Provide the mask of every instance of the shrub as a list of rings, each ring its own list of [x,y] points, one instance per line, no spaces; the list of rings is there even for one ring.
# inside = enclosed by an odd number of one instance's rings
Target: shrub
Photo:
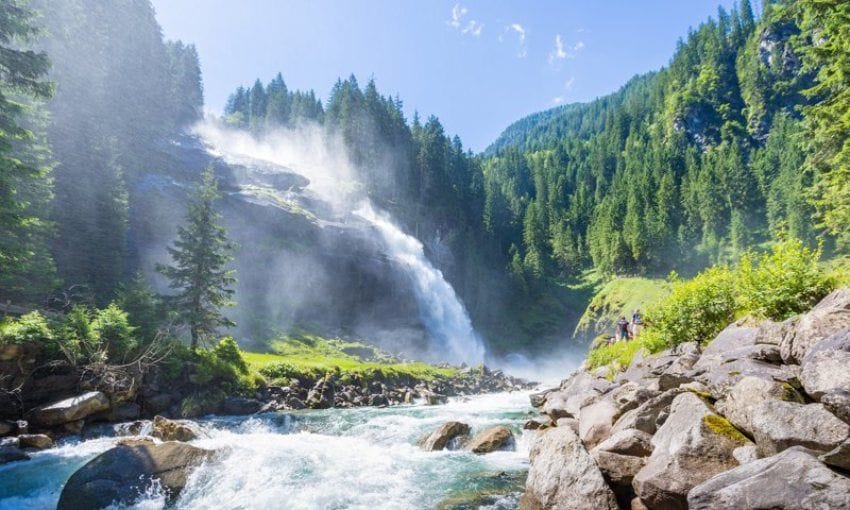
[[[680,280],[677,276],[672,277],[672,292],[663,305],[647,314],[647,322],[667,345],[671,346],[690,341],[705,342],[713,338],[734,319],[736,311],[736,281],[735,274],[725,266],[715,266],[700,273],[691,280]]]
[[[105,348],[110,359],[125,359],[128,353],[137,347],[138,343],[134,336],[135,328],[130,325],[127,314],[113,302],[105,308],[97,311],[91,325],[96,339]]]
[[[52,344],[54,340],[54,334],[45,318],[39,312],[35,311],[24,315],[17,319],[7,322],[0,327],[0,340],[4,343],[22,344],[27,343],[35,343],[45,345]]]
[[[239,372],[243,374],[248,374],[248,366],[241,354],[238,344],[233,338],[228,336],[223,338],[213,349],[213,353],[221,360],[233,366]]]
[[[811,308],[833,288],[835,282],[827,274],[819,263],[821,252],[820,248],[813,250],[806,247],[799,239],[786,239],[774,245],[771,252],[759,255],[749,251],[743,256],[738,268],[740,283],[740,309],[759,318],[782,320]]]
[[[213,389],[194,393],[183,399],[180,405],[180,413],[182,417],[187,418],[196,417],[214,413],[218,411],[226,397],[225,393],[219,389]]]
[[[301,375],[297,370],[294,365],[286,362],[273,362],[261,368],[259,371],[262,375],[269,379],[287,379],[296,378]]]

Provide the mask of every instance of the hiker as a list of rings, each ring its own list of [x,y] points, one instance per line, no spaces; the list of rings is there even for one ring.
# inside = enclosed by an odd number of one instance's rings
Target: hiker
[[[621,316],[616,325],[616,336],[618,341],[623,340],[629,340],[629,323],[626,319],[625,316]]]
[[[642,316],[639,309],[635,309],[632,315],[631,328],[631,333],[633,339],[639,334],[640,328],[643,324]]]

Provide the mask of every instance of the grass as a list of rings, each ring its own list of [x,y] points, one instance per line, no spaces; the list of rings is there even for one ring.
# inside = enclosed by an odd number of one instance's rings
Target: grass
[[[670,292],[670,283],[663,279],[639,277],[616,277],[604,283],[590,302],[576,326],[575,337],[592,338],[600,334],[607,333],[613,334],[615,324],[620,315],[625,315],[629,320],[634,309],[639,309],[644,313],[662,301]]]
[[[344,374],[358,375],[367,380],[377,376],[387,378],[408,377],[421,380],[429,380],[452,377],[457,374],[457,369],[438,367],[420,362],[398,362],[376,349],[361,343],[325,338],[313,335],[300,335],[282,338],[271,343],[271,352],[243,352],[242,355],[252,371],[258,371],[277,363],[287,363],[297,372],[314,375],[334,372]]]

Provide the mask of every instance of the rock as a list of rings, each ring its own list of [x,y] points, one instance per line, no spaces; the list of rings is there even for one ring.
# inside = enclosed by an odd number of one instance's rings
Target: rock
[[[748,443],[747,439],[724,419],[713,413],[697,395],[685,392],[677,396],[672,403],[669,417],[652,438],[653,451],[643,468],[635,475],[633,484],[637,495],[650,508],[687,509],[686,496],[691,488],[719,473],[737,466],[737,462],[732,454],[734,449]]]
[[[369,405],[374,407],[387,406],[388,401],[385,395],[379,394],[372,394],[369,399]]]
[[[11,434],[17,429],[15,422],[10,421],[6,420],[0,420],[0,437],[6,436]]]
[[[547,428],[549,426],[547,423],[543,423],[537,420],[532,419],[526,421],[523,425],[523,430],[538,430]]]
[[[306,406],[312,409],[326,409],[334,406],[335,389],[332,382],[329,378],[324,378],[319,380],[309,392],[305,402]]]
[[[610,392],[610,399],[617,407],[619,412],[623,413],[635,408],[644,402],[660,394],[660,392],[655,390],[649,389],[634,382],[627,382],[616,388]]]
[[[18,436],[19,446],[23,448],[47,449],[53,446],[54,442],[52,438],[44,434],[23,434]]]
[[[23,451],[16,447],[6,445],[8,446],[0,446],[0,465],[21,460],[29,460],[30,456]]]
[[[845,422],[850,423],[850,391],[838,390],[831,390],[823,395],[820,399],[820,401],[827,409]]]
[[[604,451],[624,455],[641,457],[651,455],[653,448],[651,441],[651,437],[648,433],[634,429],[628,429],[619,431],[595,447],[595,450]]]
[[[628,367],[625,371],[620,373],[615,377],[615,381],[619,384],[627,382],[636,382],[640,383],[648,379],[650,366],[647,361],[649,354],[645,349],[641,348],[633,357]]]
[[[110,405],[108,398],[100,391],[91,391],[78,396],[62,400],[37,408],[30,413],[29,418],[34,424],[44,427],[54,426],[83,419],[98,412],[107,410]]]
[[[286,401],[286,405],[290,408],[294,410],[299,410],[304,409],[308,406],[297,397],[291,397]]]
[[[590,452],[606,481],[613,489],[618,501],[622,504],[631,500],[634,496],[634,491],[632,485],[634,476],[644,467],[646,460],[644,457],[639,457],[619,454],[594,449]]]
[[[509,449],[513,447],[514,443],[514,439],[513,434],[509,428],[504,426],[499,426],[487,429],[475,435],[466,446],[466,449],[474,453],[479,454],[489,453],[498,450]]]
[[[176,399],[171,393],[159,393],[151,396],[143,400],[144,407],[149,414],[158,414],[164,412],[169,409],[169,408]]]
[[[590,404],[600,395],[611,388],[611,384],[604,380],[599,379],[584,371],[578,371],[569,378],[562,382],[560,389],[549,393],[541,411],[555,421],[563,417],[577,417],[581,408]]]
[[[164,441],[191,441],[205,436],[198,425],[193,422],[188,420],[171,420],[159,415],[154,418],[150,435]]]
[[[758,449],[755,445],[749,444],[734,449],[732,453],[737,462],[741,465],[754,461],[759,459]]]
[[[827,464],[841,469],[850,471],[850,440],[848,440],[839,445],[834,449],[820,456],[819,459]]]
[[[552,389],[548,389],[541,392],[536,393],[529,395],[530,402],[533,407],[538,408],[543,406],[546,400],[547,395],[552,392],[557,390],[557,387]]]
[[[561,418],[556,421],[556,426],[561,427],[570,427],[577,435],[579,432],[579,423],[577,419],[571,418]]]
[[[682,389],[674,388],[648,400],[636,408],[623,414],[615,423],[612,432],[615,432],[628,429],[636,429],[653,435],[657,431],[659,417],[665,410],[669,408],[676,396],[682,393]]]
[[[796,377],[794,373],[777,365],[757,360],[744,358],[722,363],[697,376],[697,380],[708,387],[713,398],[720,400],[726,397],[731,388],[737,384],[741,379],[747,376],[752,376],[764,379],[790,383],[795,382]]]
[[[114,503],[129,505],[150,486],[152,480],[157,479],[163,488],[167,490],[170,498],[176,497],[184,487],[191,469],[211,458],[213,452],[178,442],[168,442],[159,444],[120,445],[101,454],[90,461],[72,475],[62,490],[58,505],[58,510],[78,510],[107,507]]]
[[[759,327],[755,340],[756,344],[770,344],[779,347],[786,336],[792,333],[796,326],[797,318],[792,318],[781,322],[776,322],[768,320],[763,322]]]
[[[244,415],[256,413],[262,408],[263,403],[256,399],[241,397],[226,397],[223,402],[221,411],[225,414],[230,415]]]
[[[657,371],[659,391],[665,391],[671,389],[692,381],[693,377],[690,373],[695,363],[699,360],[701,355],[699,345],[695,342],[688,342],[676,346],[672,349],[666,352],[672,359],[669,363],[665,363],[665,367]]]
[[[785,336],[780,345],[781,358],[787,363],[798,363],[802,362],[810,348],[820,341],[850,327],[850,289],[844,288],[835,291],[826,297],[810,311],[800,317],[792,332]]]
[[[152,445],[157,443],[153,438],[145,436],[146,437],[123,437],[116,440],[115,443],[117,445],[132,446],[147,445]]]
[[[594,459],[587,451],[576,434],[568,427],[554,427],[543,432],[532,447],[530,454],[531,464],[526,483],[526,491],[522,498],[520,505],[520,510],[540,510],[544,509],[559,510],[616,510],[618,506],[614,493],[608,486]]]
[[[719,333],[717,337],[706,346],[699,359],[693,366],[693,370],[704,372],[712,369],[724,363],[746,357],[744,349],[756,345],[759,329],[751,327],[742,327],[735,324],[731,324]]]
[[[719,412],[725,416],[733,425],[751,435],[753,434],[753,414],[756,410],[756,404],[771,399],[795,401],[799,403],[804,402],[800,394],[789,384],[752,376],[746,376],[736,383],[729,391],[726,398],[718,402],[716,406]]]
[[[132,402],[126,402],[110,409],[104,416],[105,419],[110,422],[120,422],[136,420],[141,416],[141,407],[139,404]]]
[[[758,447],[759,453],[763,456],[773,455],[793,446],[803,446],[822,453],[831,450],[847,439],[850,434],[850,426],[833,415],[821,404],[802,404],[772,399],[767,399],[754,405],[751,418],[751,433]]]
[[[688,496],[688,507],[693,510],[731,510],[762,509],[781,510],[850,508],[850,479],[833,472],[803,448],[795,447],[774,456],[748,463],[718,475],[693,488]]]
[[[801,362],[802,369],[800,379],[804,389],[812,398],[819,401],[827,393],[838,390],[850,392],[850,341],[850,329],[845,329],[812,345]]]
[[[460,436],[468,435],[470,431],[470,426],[462,422],[450,421],[445,423],[428,435],[426,439],[422,442],[421,448],[426,451],[438,451],[451,446],[452,441]]]
[[[579,415],[579,436],[587,447],[591,448],[609,437],[614,423],[620,414],[619,410],[609,399],[605,398],[600,400],[581,409]]]

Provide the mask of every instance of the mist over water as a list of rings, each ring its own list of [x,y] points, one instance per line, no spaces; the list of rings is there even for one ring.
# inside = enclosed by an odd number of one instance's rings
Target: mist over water
[[[485,361],[486,351],[484,343],[473,327],[469,314],[452,287],[437,268],[428,260],[421,242],[398,227],[388,213],[375,208],[362,192],[363,186],[358,180],[360,174],[348,158],[342,142],[331,137],[318,126],[307,124],[294,128],[280,129],[258,137],[245,131],[225,127],[218,121],[209,119],[195,127],[194,133],[202,139],[211,153],[231,163],[237,163],[251,169],[252,162],[268,162],[306,177],[310,182],[307,189],[332,206],[341,221],[351,220],[364,221],[372,227],[371,232],[385,249],[388,259],[395,263],[408,276],[418,306],[420,318],[428,334],[429,344],[425,352],[431,360],[474,365]]]

